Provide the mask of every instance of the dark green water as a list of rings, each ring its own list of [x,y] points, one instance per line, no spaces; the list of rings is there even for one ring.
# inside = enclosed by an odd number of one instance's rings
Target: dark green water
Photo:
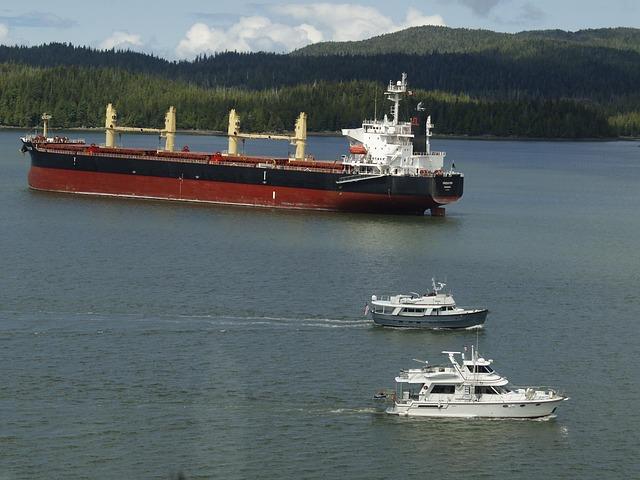
[[[639,472],[640,392],[636,362],[640,353],[640,150],[635,142],[569,143],[461,141],[436,141],[466,175],[465,196],[444,219],[282,211],[78,197],[27,190],[28,157],[19,154],[18,131],[0,133],[0,479],[69,478],[169,478],[181,472],[188,478],[542,478],[634,478]],[[370,399],[374,390],[391,385],[399,369],[415,365],[411,358],[443,359],[439,352],[475,342],[476,332],[397,331],[372,327],[361,312],[370,294],[426,290],[432,276],[447,280],[460,304],[491,309],[485,329],[478,334],[481,351],[516,384],[552,384],[571,396],[550,421],[425,420],[402,419],[377,413]],[[341,138],[313,138],[309,149],[319,158],[334,158],[346,148]],[[224,149],[223,139],[183,136],[177,143],[214,151]],[[285,144],[250,144],[247,149],[286,153]],[[127,137],[127,144],[154,144],[155,138]],[[103,137],[88,135],[87,141],[101,142]]]

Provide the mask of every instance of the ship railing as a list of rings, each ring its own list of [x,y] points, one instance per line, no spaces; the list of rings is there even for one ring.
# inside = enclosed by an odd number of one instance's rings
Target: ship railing
[[[298,171],[308,172],[329,173],[340,173],[338,172],[347,173],[342,169],[335,168],[337,169],[314,167],[303,167],[284,165],[275,165],[268,168],[277,170]],[[250,167],[263,168],[256,164],[250,163],[228,162],[221,161],[213,164],[217,165],[234,166],[243,167]]]
[[[67,154],[72,153],[80,155],[85,153],[83,149],[79,149],[75,151],[64,149],[57,149],[53,148],[45,147],[38,145],[38,150],[42,151],[51,152],[49,153]]]
[[[522,395],[526,399],[531,400],[539,397],[536,396],[537,392],[542,392],[547,395],[551,397],[556,397],[561,396],[566,397],[565,393],[558,389],[550,386],[520,386],[508,385],[508,387],[511,391]]]
[[[425,156],[446,156],[446,152],[436,151],[432,151],[430,152],[413,152],[414,155]]]
[[[387,176],[384,174],[357,174],[353,175],[350,175],[339,178],[335,183],[339,184],[358,182],[376,179],[381,178]]]
[[[93,152],[90,156],[99,157],[113,157],[125,159],[158,161],[169,162],[207,164],[229,166],[253,168],[264,168],[259,166],[260,162],[253,163],[249,162],[218,161],[212,162],[208,159],[169,157],[161,157],[152,155],[142,156],[128,154]],[[340,164],[336,164],[336,168],[326,168],[310,166],[309,167],[284,165],[277,165],[269,164],[269,169],[274,169],[292,171],[315,172],[322,173],[341,173],[346,174],[350,171]],[[46,147],[41,149],[52,153],[69,154],[70,150],[63,150]],[[77,150],[76,154],[81,155],[87,153],[83,150]]]
[[[391,84],[387,86],[387,91],[393,93],[402,93],[406,92],[406,84],[402,85],[397,85]]]
[[[547,385],[528,385],[524,386],[516,385],[509,384],[507,387],[512,391],[522,391],[531,390],[548,391],[552,391],[556,393],[559,392],[557,388]]]

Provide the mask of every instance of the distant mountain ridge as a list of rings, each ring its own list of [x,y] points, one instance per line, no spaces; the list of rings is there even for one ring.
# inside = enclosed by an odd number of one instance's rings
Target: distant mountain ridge
[[[62,126],[100,125],[101,105],[112,101],[122,106],[131,120],[143,125],[162,117],[166,102],[178,106],[182,125],[204,129],[221,129],[229,108],[238,107],[246,111],[247,126],[256,130],[288,128],[302,108],[309,114],[311,129],[330,130],[357,125],[360,119],[371,115],[374,96],[382,106],[384,85],[406,71],[412,90],[429,105],[440,132],[453,134],[575,138],[619,135],[640,135],[640,29],[618,28],[566,32],[561,30],[528,31],[512,34],[488,31],[425,26],[412,28],[358,42],[319,43],[288,54],[227,52],[200,56],[190,61],[172,61],[143,53],[110,50],[106,51],[60,43],[30,47],[0,46],[0,124],[34,126],[43,111],[51,112]]]
[[[312,44],[294,51],[290,55],[354,55],[405,54],[426,55],[434,53],[476,53],[490,50],[515,53],[523,47],[529,49],[546,46],[567,47],[574,45],[632,51],[640,53],[640,29],[622,27],[580,30],[575,32],[552,30],[525,31],[517,33],[505,33],[477,29],[453,28],[438,26],[419,26],[358,41],[336,42],[323,42]]]

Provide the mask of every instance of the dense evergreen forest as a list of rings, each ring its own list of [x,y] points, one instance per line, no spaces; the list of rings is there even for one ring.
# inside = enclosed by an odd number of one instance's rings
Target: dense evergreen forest
[[[592,29],[569,32],[561,30],[526,31],[513,34],[481,30],[435,26],[421,26],[375,37],[361,41],[339,42],[321,42],[304,47],[292,53],[294,55],[376,55],[386,53],[402,53],[423,55],[433,53],[466,53],[486,51],[501,51],[505,53],[528,55],[531,51],[551,48],[555,46],[566,47],[576,46],[599,47],[640,52],[640,29],[628,28],[614,28]]]
[[[234,106],[243,116],[243,129],[277,131],[290,129],[300,109],[309,113],[309,130],[332,130],[359,125],[362,118],[374,116],[374,97],[380,113],[388,110],[381,95],[387,82],[405,71],[414,90],[412,102],[423,101],[434,118],[437,133],[452,134],[574,138],[640,134],[640,29],[606,29],[575,32],[546,31],[511,34],[441,27],[418,27],[360,42],[324,43],[313,45],[287,55],[267,53],[226,53],[200,57],[192,61],[171,62],[151,55],[132,52],[103,51],[63,44],[23,47],[0,46],[0,124],[34,126],[44,110],[54,115],[53,126],[101,126],[106,102],[116,103],[122,124],[159,125],[169,104],[177,106],[179,128],[225,130],[227,111]]]

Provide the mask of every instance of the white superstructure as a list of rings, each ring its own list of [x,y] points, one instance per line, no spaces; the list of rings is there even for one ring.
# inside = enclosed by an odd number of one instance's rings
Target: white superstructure
[[[534,418],[548,416],[554,412],[560,402],[565,401],[568,397],[561,395],[554,389],[546,387],[516,387],[509,385],[508,379],[496,372],[491,366],[493,361],[482,358],[472,347],[471,358],[466,358],[464,353],[447,351],[441,352],[448,355],[450,365],[431,365],[426,362],[423,368],[402,370],[396,378],[396,392],[393,396],[393,406],[387,409],[387,413],[406,416]],[[461,362],[456,361],[456,354],[461,356]]]
[[[364,120],[361,128],[353,129],[343,129],[342,133],[350,140],[350,155],[343,157],[343,163],[352,166],[354,170],[360,173],[387,175],[410,175],[443,174],[445,152],[430,151],[431,123],[431,117],[427,117],[425,129],[426,143],[424,152],[414,152],[412,126],[411,122],[399,122],[399,105],[402,98],[407,92],[407,75],[403,72],[401,80],[395,83],[390,82],[385,93],[386,98],[392,102],[390,117],[386,114],[383,119]]]

